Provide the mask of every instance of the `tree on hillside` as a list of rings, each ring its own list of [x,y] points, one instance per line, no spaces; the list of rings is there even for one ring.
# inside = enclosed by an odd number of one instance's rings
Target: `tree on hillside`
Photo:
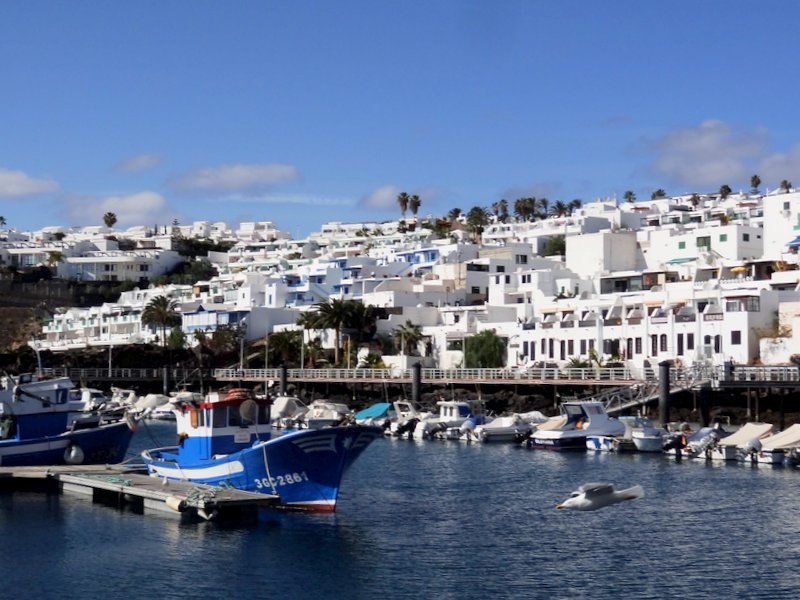
[[[501,199],[498,203],[498,220],[502,223],[506,223],[508,219],[509,215],[508,208],[508,201],[505,199]]]
[[[535,200],[535,206],[538,207],[538,213],[539,218],[545,219],[548,214],[549,210],[549,200],[546,198],[540,198]]]
[[[727,197],[731,194],[732,190],[731,189],[727,184],[724,184],[720,187],[719,192],[720,198],[723,200],[727,199]]]
[[[465,338],[463,351],[464,355],[464,368],[498,368],[504,366],[506,361],[506,345],[503,339],[498,336],[494,330],[485,330],[475,335]]]
[[[4,216],[0,216],[0,227],[5,227],[7,223],[7,222],[6,218]]]
[[[785,179],[781,181],[780,186],[780,190],[784,193],[788,193],[790,192],[792,187],[792,183],[788,180]]]
[[[103,216],[103,221],[107,228],[112,228],[117,222],[117,216],[112,212],[106,212]]]
[[[631,190],[626,190],[628,191],[625,191],[623,196],[626,202],[630,203],[634,203],[636,201],[636,197],[635,193]]]
[[[574,211],[580,209],[582,206],[582,200],[577,198],[576,198],[571,201],[570,201],[568,205],[570,211]]]
[[[473,240],[478,241],[483,231],[489,220],[488,211],[483,207],[475,206],[468,211],[466,219],[467,227],[468,231],[472,234]]]
[[[451,222],[453,222],[457,221],[460,217],[463,211],[459,208],[453,208],[448,212],[447,217]]]
[[[666,191],[660,188],[651,193],[651,199],[655,200],[656,199],[665,198],[666,196]]]
[[[405,218],[405,215],[409,207],[410,200],[409,195],[405,192],[401,192],[397,197],[396,201],[400,209],[402,218]]]
[[[693,207],[695,208],[699,205],[700,201],[700,197],[698,193],[693,193],[690,198],[689,200]]]
[[[518,220],[526,222],[535,214],[536,206],[537,201],[535,197],[521,197],[514,201],[513,211]]]
[[[563,235],[557,235],[555,236],[549,237],[545,245],[544,252],[545,256],[550,256],[559,255],[564,256],[566,247],[565,236]]]
[[[342,329],[348,321],[352,310],[349,304],[352,300],[344,300],[335,298],[327,301],[314,304],[313,309],[317,315],[313,318],[316,328],[323,329],[334,329],[334,363],[338,365],[339,359],[339,352]]]
[[[421,204],[421,200],[418,195],[414,194],[409,197],[408,203],[408,207],[412,214],[412,215],[416,216],[418,212],[419,208]]]
[[[417,344],[424,338],[421,327],[410,320],[406,320],[403,324],[399,325],[392,330],[392,336],[397,347],[399,347],[402,354],[413,355],[417,355]]]
[[[141,317],[142,324],[146,326],[154,326],[160,328],[162,335],[162,343],[166,348],[167,340],[166,329],[180,325],[181,321],[181,317],[177,310],[177,301],[164,295],[160,295],[150,300],[143,311]]]
[[[552,206],[550,210],[552,215],[558,217],[563,217],[569,215],[570,209],[569,205],[564,202],[558,199]]]
[[[751,190],[752,194],[759,194],[759,188],[761,184],[761,179],[756,173],[750,178]]]

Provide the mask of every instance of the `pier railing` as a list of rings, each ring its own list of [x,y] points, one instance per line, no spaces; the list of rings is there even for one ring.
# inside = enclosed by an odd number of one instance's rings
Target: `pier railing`
[[[619,386],[659,381],[659,368],[602,367],[584,368],[535,367],[523,369],[493,368],[477,369],[445,369],[421,368],[421,380],[426,383],[461,384],[480,383],[550,385],[568,384],[583,385]],[[717,387],[800,387],[800,366],[750,366],[725,364],[721,365],[670,369],[671,387],[692,388],[702,384]],[[412,370],[392,368],[359,368],[349,369],[326,368],[322,369],[286,369],[288,381],[327,382],[385,382],[406,383],[412,381]],[[130,368],[44,368],[41,373],[47,377],[67,376],[75,382],[111,382],[122,387],[126,382],[143,381],[162,381],[165,377],[165,368],[134,369]],[[168,368],[168,379],[173,382],[209,381],[228,382],[264,382],[280,380],[282,369],[277,367],[264,369],[202,369]]]

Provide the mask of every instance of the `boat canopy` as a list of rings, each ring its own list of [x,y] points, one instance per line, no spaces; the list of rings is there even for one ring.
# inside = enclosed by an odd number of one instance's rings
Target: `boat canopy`
[[[353,417],[357,420],[364,419],[377,418],[387,416],[389,411],[392,407],[392,403],[377,403],[356,413]]]

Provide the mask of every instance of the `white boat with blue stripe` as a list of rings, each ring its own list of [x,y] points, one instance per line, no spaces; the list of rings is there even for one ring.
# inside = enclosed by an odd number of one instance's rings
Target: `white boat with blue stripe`
[[[280,499],[280,506],[286,508],[330,512],[334,511],[343,474],[362,452],[377,438],[383,436],[383,428],[363,425],[349,425],[312,429],[281,430],[281,434],[273,437],[270,421],[270,401],[256,396],[249,390],[237,388],[224,392],[212,392],[205,396],[194,393],[180,393],[172,401],[175,413],[179,443],[176,447],[149,449],[141,454],[151,476],[221,486],[228,486],[247,491],[277,495]]]

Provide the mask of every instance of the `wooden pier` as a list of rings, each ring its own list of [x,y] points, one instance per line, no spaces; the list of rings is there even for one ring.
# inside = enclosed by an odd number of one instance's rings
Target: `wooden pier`
[[[151,477],[141,468],[122,465],[79,465],[74,466],[0,467],[0,489],[44,491],[48,493],[71,494],[91,497],[93,501],[121,508],[125,507],[142,514],[155,513],[170,515],[180,519],[219,520],[244,520],[256,518],[259,509],[274,506],[279,503],[279,496],[241,491],[234,488],[212,486]]]

